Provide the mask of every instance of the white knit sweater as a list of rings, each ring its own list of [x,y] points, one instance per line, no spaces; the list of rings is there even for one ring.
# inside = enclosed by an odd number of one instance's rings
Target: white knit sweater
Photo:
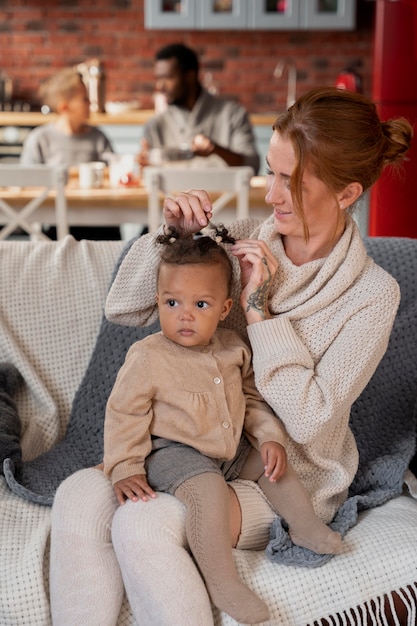
[[[289,434],[287,449],[288,457],[311,495],[316,512],[325,522],[329,522],[345,499],[358,465],[357,447],[348,424],[351,407],[370,379],[385,351],[399,302],[400,294],[397,282],[368,256],[354,221],[348,217],[345,231],[328,257],[296,266],[286,256],[280,235],[275,232],[272,217],[260,225],[254,220],[244,220],[229,226],[229,231],[236,239],[253,238],[265,240],[278,261],[278,269],[274,277],[269,304],[273,318],[247,327],[239,301],[240,284],[238,262],[234,257],[235,281],[233,292],[234,306],[224,324],[249,338],[253,353],[253,364],[257,388],[283,422]],[[106,315],[113,322],[125,325],[145,325],[157,320],[156,282],[160,248],[151,234],[138,239],[130,249],[111,288],[106,305]]]

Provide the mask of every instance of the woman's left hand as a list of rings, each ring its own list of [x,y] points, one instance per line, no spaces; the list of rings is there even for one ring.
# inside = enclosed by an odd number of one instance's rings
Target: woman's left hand
[[[240,301],[241,305],[245,312],[248,324],[255,323],[270,318],[268,306],[268,298],[273,276],[277,270],[278,264],[266,243],[262,241],[253,239],[239,240],[230,248],[231,253],[235,255],[239,261],[241,272],[241,281],[242,289]]]

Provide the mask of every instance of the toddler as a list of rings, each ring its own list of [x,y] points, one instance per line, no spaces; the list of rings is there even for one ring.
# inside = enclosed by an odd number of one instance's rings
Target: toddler
[[[158,237],[159,243],[165,244],[159,269],[157,294],[161,331],[133,344],[118,375],[107,405],[104,430],[104,471],[111,479],[120,505],[127,499],[146,501],[156,496],[156,490],[172,493],[186,505],[186,533],[188,542],[214,604],[239,622],[258,623],[269,619],[269,610],[265,603],[242,583],[234,566],[230,539],[228,481],[238,477],[256,481],[277,513],[286,519],[293,542],[321,553],[336,553],[341,551],[341,537],[316,517],[309,495],[287,462],[285,449],[286,433],[282,423],[261,397],[255,386],[249,347],[233,331],[218,328],[218,324],[227,317],[232,305],[230,294],[232,267],[224,247],[210,237],[179,238],[171,228],[167,235]],[[227,232],[223,229],[220,236],[227,239]],[[238,446],[242,436],[247,444]]]

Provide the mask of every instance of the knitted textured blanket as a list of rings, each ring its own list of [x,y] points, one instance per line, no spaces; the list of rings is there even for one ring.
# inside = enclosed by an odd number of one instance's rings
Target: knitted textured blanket
[[[356,522],[359,511],[379,505],[402,492],[404,475],[415,452],[417,423],[417,334],[415,330],[417,315],[417,241],[388,238],[366,240],[367,250],[374,259],[397,279],[401,288],[402,298],[387,351],[372,379],[352,408],[351,425],[357,441],[360,457],[359,468],[347,499],[330,526],[344,535]],[[106,402],[128,349],[133,342],[159,329],[157,324],[144,328],[124,327],[110,323],[104,317],[88,367],[74,399],[67,431],[62,441],[49,451],[15,469],[11,458],[4,459],[3,469],[6,480],[11,490],[25,499],[44,505],[51,505],[58,485],[69,475],[78,470],[101,462],[103,450],[103,426]],[[332,555],[318,555],[306,549],[293,545],[289,538],[284,520],[277,518],[271,529],[271,538],[266,555],[273,561],[316,568],[328,561]],[[127,245],[115,268],[113,279],[129,247]]]
[[[103,431],[106,402],[114,383],[117,373],[124,361],[125,355],[132,343],[159,329],[157,323],[147,328],[129,328],[113,324],[103,317],[95,346],[84,376],[74,398],[67,430],[64,438],[56,446],[34,459],[21,464],[19,468],[15,468],[11,459],[5,459],[3,463],[3,471],[7,482],[11,490],[23,498],[39,504],[52,505],[56,489],[65,478],[79,469],[90,467],[101,462],[103,455]],[[113,274],[113,279],[128,249],[128,244],[119,259]]]

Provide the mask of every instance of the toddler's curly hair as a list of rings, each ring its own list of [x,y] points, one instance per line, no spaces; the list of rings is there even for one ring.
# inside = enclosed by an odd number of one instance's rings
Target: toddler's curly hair
[[[176,265],[201,264],[210,265],[219,265],[222,267],[227,283],[229,294],[231,290],[233,274],[233,267],[225,249],[214,239],[208,236],[199,236],[194,238],[189,236],[185,237],[181,237],[173,227],[168,227],[165,233],[156,237],[156,242],[165,246],[161,255],[161,264]],[[233,241],[228,235],[227,230],[222,226],[223,237],[228,239],[229,244]]]

